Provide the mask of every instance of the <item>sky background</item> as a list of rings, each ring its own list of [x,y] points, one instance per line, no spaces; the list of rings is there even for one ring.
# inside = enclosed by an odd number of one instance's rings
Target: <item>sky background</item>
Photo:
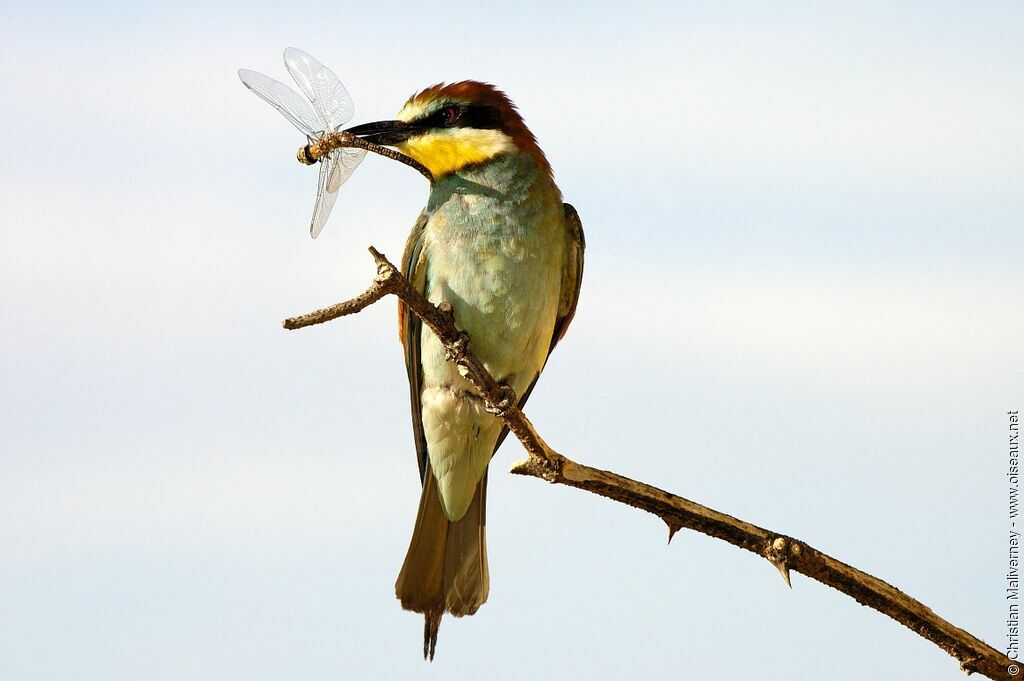
[[[526,678],[736,678],[754,670],[765,679],[963,679],[954,659],[893,621],[797,574],[789,591],[768,562],[686,530],[667,547],[665,525],[650,516],[580,492],[504,473],[523,451],[511,438],[493,460],[489,498],[490,600],[475,617],[442,623],[436,661],[420,660],[422,621],[399,607],[392,591],[414,521],[419,489],[393,301],[321,327],[286,333],[279,321],[363,291],[373,274],[368,244],[397,259],[427,192],[423,179],[400,164],[369,157],[342,192],[322,238],[308,239],[316,173],[294,162],[297,131],[238,82],[243,66],[285,79],[280,53],[289,44],[307,50],[341,75],[357,103],[354,123],[392,117],[412,91],[440,80],[486,79],[516,100],[585,224],[588,247],[582,298],[573,327],[554,355],[526,411],[548,442],[574,459],[635,477],[768,528],[785,532],[890,582],[1001,650],[1006,643],[1008,409],[1023,409],[1024,83],[1024,7],[1019,2],[667,3],[210,3],[7,3],[0,11],[0,144],[0,677],[7,681]]]

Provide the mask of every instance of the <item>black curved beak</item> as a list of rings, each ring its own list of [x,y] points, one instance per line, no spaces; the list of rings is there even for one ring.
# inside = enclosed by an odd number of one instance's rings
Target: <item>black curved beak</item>
[[[390,120],[364,124],[352,127],[345,131],[365,140],[380,145],[395,145],[403,142],[422,131],[421,126],[397,120]]]

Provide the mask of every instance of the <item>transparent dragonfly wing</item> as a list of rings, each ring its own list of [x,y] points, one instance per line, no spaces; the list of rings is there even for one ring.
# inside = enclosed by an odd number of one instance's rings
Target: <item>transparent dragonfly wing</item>
[[[319,138],[323,129],[323,123],[308,103],[296,92],[290,87],[274,79],[257,72],[246,69],[239,69],[238,74],[242,82],[246,87],[275,108],[298,129],[306,136],[312,138]]]
[[[337,197],[337,190],[331,191],[331,178],[339,166],[337,154],[333,153],[321,160],[317,194],[310,229],[311,237],[315,239],[321,233],[332,210]]]
[[[311,102],[325,129],[333,132],[353,118],[354,112],[353,101],[347,90],[336,75],[328,68],[307,53],[296,48],[289,47],[284,52],[285,66],[302,92]]]
[[[367,151],[363,149],[343,148],[332,153],[332,155],[340,155],[338,169],[331,179],[329,187],[333,187],[333,191],[337,191],[341,185],[349,179],[357,167],[367,155]]]
[[[311,238],[316,238],[320,234],[324,227],[336,201],[338,190],[351,176],[356,168],[366,155],[366,150],[345,148],[333,151],[321,161],[321,165],[318,188],[310,230]]]

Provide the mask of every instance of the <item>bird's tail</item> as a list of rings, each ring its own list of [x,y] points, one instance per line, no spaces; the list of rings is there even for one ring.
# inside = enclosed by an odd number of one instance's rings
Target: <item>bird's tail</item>
[[[423,658],[433,660],[441,617],[446,611],[457,617],[473,614],[487,599],[489,587],[485,532],[486,472],[477,485],[473,499],[465,515],[457,521],[449,521],[442,508],[435,478],[428,465],[414,531],[408,552],[396,583],[396,594],[403,608],[425,614]]]

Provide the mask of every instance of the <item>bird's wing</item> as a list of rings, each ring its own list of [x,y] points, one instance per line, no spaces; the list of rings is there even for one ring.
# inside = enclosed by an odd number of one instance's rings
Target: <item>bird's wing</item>
[[[567,250],[562,272],[562,278],[559,305],[548,353],[548,357],[565,334],[575,314],[581,287],[584,263],[585,240],[582,223],[576,210],[571,204],[564,203],[565,224],[567,233]],[[519,399],[518,406],[523,408],[537,383],[540,371],[531,382],[528,388]],[[504,427],[497,441],[494,449],[495,453],[510,431]]]
[[[565,203],[564,208],[568,247],[563,272],[559,307],[549,354],[565,334],[575,314],[581,287],[584,263],[585,240],[582,223],[576,210],[571,204]]]
[[[399,298],[399,337],[404,347],[405,358],[409,383],[411,411],[420,476],[422,481],[425,474],[428,458],[426,441],[421,416],[421,396],[422,376],[421,357],[421,322]],[[403,258],[402,273],[417,290],[425,294],[426,284],[425,264],[421,260],[424,232],[428,217],[424,211],[419,217],[407,241]]]

